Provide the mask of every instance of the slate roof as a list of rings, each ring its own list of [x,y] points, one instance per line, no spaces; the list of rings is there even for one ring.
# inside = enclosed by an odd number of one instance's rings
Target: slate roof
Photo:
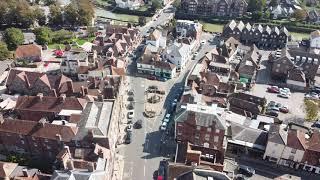
[[[278,144],[280,144],[285,145],[286,143],[282,137],[279,132],[280,130],[280,126],[277,124],[271,124],[270,127],[268,135],[268,141]]]

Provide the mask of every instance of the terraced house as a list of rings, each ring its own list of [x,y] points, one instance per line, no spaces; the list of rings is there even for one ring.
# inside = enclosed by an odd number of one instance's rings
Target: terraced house
[[[223,35],[226,39],[230,37],[233,37],[238,40],[245,45],[250,45],[255,44],[258,48],[263,49],[272,49],[281,48],[285,47],[288,40],[289,35],[288,31],[285,27],[271,26],[265,25],[267,26],[263,26],[260,24],[254,24],[246,23],[246,24],[241,21],[237,22],[233,20],[232,20],[224,27],[223,31]]]
[[[247,1],[243,0],[182,0],[181,3],[181,8],[184,13],[189,14],[205,16],[227,16],[236,17],[241,16],[246,12],[248,4]]]

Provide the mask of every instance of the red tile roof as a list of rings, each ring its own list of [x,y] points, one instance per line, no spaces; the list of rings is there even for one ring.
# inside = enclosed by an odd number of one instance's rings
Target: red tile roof
[[[318,152],[320,152],[320,132],[318,131],[314,131],[309,140],[307,149]]]
[[[27,57],[37,56],[41,57],[42,48],[39,46],[34,44],[30,44],[28,45],[24,45],[18,46],[15,52],[15,56],[17,59]]]
[[[84,109],[86,104],[86,100],[85,99],[77,98],[65,98],[65,100],[64,101],[62,97],[53,97],[43,96],[41,101],[40,97],[36,96],[19,96],[16,105],[16,110],[34,111],[49,112],[53,112],[57,113],[61,111],[62,109],[77,110],[82,110]]]
[[[73,127],[61,125],[58,125],[47,123],[42,124],[38,122],[26,120],[8,119],[4,119],[3,123],[0,124],[0,131],[3,132],[18,134],[35,137],[44,138],[53,140],[57,140],[57,135],[61,135],[61,141],[68,142],[75,136],[78,130],[78,127]]]

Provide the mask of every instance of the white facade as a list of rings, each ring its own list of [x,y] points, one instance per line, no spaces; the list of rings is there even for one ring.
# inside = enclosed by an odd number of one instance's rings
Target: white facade
[[[283,144],[279,144],[272,142],[268,142],[266,148],[265,153],[263,158],[266,159],[268,156],[270,161],[274,161],[278,163],[281,158],[283,150],[284,150],[285,146]]]
[[[143,3],[142,0],[115,0],[116,3],[118,7],[123,8],[127,8],[131,10],[134,10],[140,8],[140,7]]]
[[[60,68],[62,73],[67,74],[76,74],[78,70],[79,67],[82,66],[89,66],[88,57],[85,58],[81,60],[77,59],[71,59],[67,56],[61,63]]]
[[[174,43],[174,44],[168,47],[164,54],[164,58],[169,61],[173,64],[175,64],[177,68],[177,70],[184,69],[187,63],[187,62],[190,58],[192,50],[192,46],[182,43]]]
[[[301,162],[304,154],[304,151],[288,147],[285,147],[282,153],[282,154],[281,158],[284,159],[289,159],[296,162]]]
[[[310,39],[310,46],[311,48],[315,48],[320,49],[320,36],[318,37],[316,37],[312,39]]]

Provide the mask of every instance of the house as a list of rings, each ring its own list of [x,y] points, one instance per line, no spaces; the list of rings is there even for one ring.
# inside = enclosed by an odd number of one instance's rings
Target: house
[[[266,99],[261,97],[254,96],[249,94],[238,92],[240,93],[234,93],[228,96],[229,110],[235,113],[249,117],[254,117],[262,113],[264,107],[266,103]]]
[[[166,32],[162,32],[161,30],[157,29],[156,28],[153,32],[152,31],[148,37],[147,37],[145,45],[146,43],[146,45],[150,44],[156,47],[156,48],[160,48],[162,49],[166,48]]]
[[[176,140],[179,142],[189,142],[197,146],[205,147],[223,152],[224,146],[224,133],[226,129],[224,120],[214,112],[214,107],[197,105],[198,104],[187,104],[186,108],[181,108],[177,113],[175,121],[176,125]]]
[[[76,75],[78,71],[78,69],[82,66],[88,67],[89,65],[88,57],[88,53],[84,51],[71,51],[66,53],[65,57],[61,62],[60,67],[61,71],[63,74],[72,75]]]
[[[238,17],[244,15],[247,9],[248,4],[246,1],[242,0],[235,0],[227,1],[223,0],[213,1],[206,1],[200,0],[202,1],[186,0],[182,0],[181,3],[181,9],[183,13],[192,15],[209,16],[225,16]]]
[[[245,78],[249,80],[251,83],[251,80],[255,78],[256,73],[259,67],[259,64],[261,56],[258,51],[258,50],[254,44],[253,46],[249,52],[245,54],[245,55],[241,61],[237,70],[240,76],[240,78]]]
[[[61,95],[60,97],[55,97],[43,96],[41,93],[36,96],[19,96],[16,105],[15,110],[21,120],[22,119],[35,121],[39,121],[40,119],[45,117],[49,121],[55,120],[58,116],[62,119],[68,120],[72,114],[81,114],[85,107],[87,103],[85,99],[77,98],[73,98],[65,97],[65,95]]]
[[[272,49],[281,48],[285,47],[288,40],[289,34],[288,30],[284,27],[268,26],[263,26],[259,24],[252,25],[247,23],[248,24],[245,24],[241,21],[237,22],[233,20],[229,22],[229,23],[225,25],[223,29],[222,36],[225,38],[233,37],[238,40],[242,43],[246,45],[250,45],[255,44],[258,48],[265,49]]]
[[[315,130],[312,134],[310,138],[307,143],[307,146],[305,150],[304,156],[302,161],[304,164],[303,168],[301,169],[317,173],[318,174],[320,174],[320,170],[319,166],[320,162],[319,163],[320,155],[320,143],[319,145],[320,139],[320,135],[319,131]]]
[[[94,44],[92,48],[93,50],[97,51],[97,54],[102,56],[111,57],[121,57],[125,56],[128,52],[132,51],[134,46],[136,46],[140,41],[139,30],[136,28],[129,28],[125,26],[108,25],[105,29],[105,33],[100,34],[102,35],[97,36],[93,43]]]
[[[317,54],[312,53],[312,52],[299,49],[291,49],[283,48],[282,50],[278,50],[274,53],[272,53],[269,57],[269,59],[272,63],[272,70],[271,72],[272,78],[284,81],[288,78],[289,72],[292,72],[291,77],[293,77],[293,74],[297,74],[297,72],[298,71],[290,71],[293,69],[297,68],[301,70],[304,74],[304,78],[305,78],[307,83],[304,87],[309,83],[313,81],[317,72],[319,66],[319,62],[320,56]],[[303,82],[303,78],[299,78],[298,82]],[[300,76],[303,76],[303,74],[299,72]],[[294,85],[293,88],[295,87]]]
[[[49,180],[51,176],[51,175],[41,173],[38,169],[33,168],[29,168],[25,166],[19,166],[18,163],[4,162],[1,161],[0,164],[0,178],[6,180],[12,179],[19,180],[27,180],[25,179],[32,180],[40,180],[38,179],[45,180]]]
[[[270,7],[270,12],[272,13],[270,13],[273,19],[275,19],[284,18],[289,16],[294,13],[294,11],[292,7],[287,7],[283,5],[278,4],[276,7]]]
[[[29,44],[27,45],[22,45],[18,46],[15,52],[15,59],[18,61],[37,62],[38,62],[42,60],[42,50],[41,46],[39,46],[35,44]]]
[[[177,37],[182,38],[188,38],[190,37],[199,43],[201,34],[202,34],[202,25],[201,23],[187,20],[177,20],[176,25],[176,31]]]
[[[144,3],[144,1],[142,0],[116,0],[115,2],[117,6],[117,7],[126,9],[135,10],[141,7]]]
[[[270,131],[268,137],[268,141],[266,150],[264,155],[264,159],[268,159],[270,161],[277,162],[275,163],[295,168],[299,168],[300,164],[302,161],[304,156],[305,150],[307,147],[308,135],[309,137],[308,133],[300,129],[294,129],[288,126],[288,127],[278,124],[274,124],[270,126]]]
[[[163,54],[163,58],[166,60],[167,60],[176,66],[178,72],[179,71],[185,68],[190,58],[191,54],[191,50],[192,50],[190,45],[182,43],[173,43],[173,44],[167,47]]]
[[[23,71],[18,70],[14,69],[11,69],[7,77],[5,84],[10,94],[15,94],[17,93],[23,95],[36,95],[41,92],[45,96],[52,96],[56,97],[62,94],[65,94],[69,96],[76,92],[73,87],[73,83],[71,79],[63,75],[48,75],[43,73]]]
[[[320,31],[318,30],[311,32],[310,37],[310,48],[319,49],[320,49]]]

